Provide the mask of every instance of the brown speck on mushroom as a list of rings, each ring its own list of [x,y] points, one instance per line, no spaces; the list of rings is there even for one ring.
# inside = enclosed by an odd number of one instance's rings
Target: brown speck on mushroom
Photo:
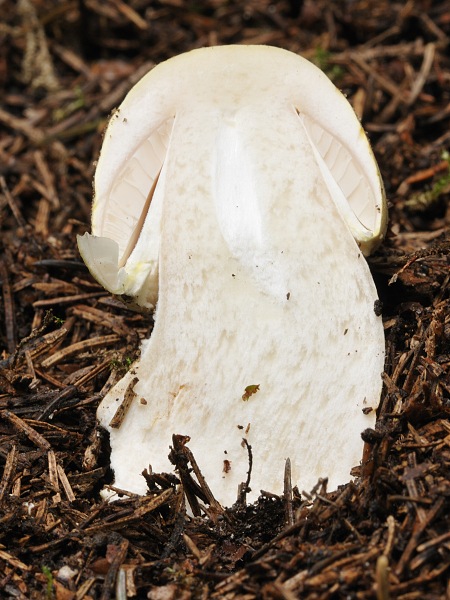
[[[242,401],[247,401],[250,397],[258,392],[260,388],[260,384],[254,384],[246,386],[244,393],[242,396]]]

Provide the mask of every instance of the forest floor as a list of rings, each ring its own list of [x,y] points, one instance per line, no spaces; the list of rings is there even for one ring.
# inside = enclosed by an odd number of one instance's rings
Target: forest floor
[[[305,599],[450,600],[450,299],[449,295],[450,147],[450,5],[447,1],[321,0],[204,0],[130,0],[0,0],[0,299],[0,598],[69,600],[147,598],[152,600],[227,599]],[[168,479],[152,480],[148,497],[132,496],[110,504],[102,502],[98,491],[111,480],[106,436],[96,427],[96,406],[138,355],[140,339],[147,337],[152,325],[150,317],[130,311],[95,283],[77,253],[76,234],[89,230],[93,174],[108,116],[142,75],[159,61],[196,47],[230,43],[266,44],[284,47],[313,61],[346,93],[369,136],[384,180],[389,206],[388,238],[369,262],[379,290],[386,336],[384,386],[375,430],[366,433],[366,468],[355,468],[356,479],[330,493],[322,480],[314,490],[297,490],[278,496],[265,492],[254,505],[240,505],[223,511],[210,509],[195,519],[186,514],[182,485]]]

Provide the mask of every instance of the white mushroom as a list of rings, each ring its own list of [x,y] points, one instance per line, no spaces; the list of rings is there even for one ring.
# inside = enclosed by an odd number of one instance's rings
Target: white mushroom
[[[91,234],[78,239],[80,251],[94,277],[112,293],[131,297],[136,304],[149,308],[157,302],[155,326],[151,337],[142,344],[140,360],[101,402],[97,418],[111,433],[111,462],[117,487],[138,493],[147,491],[141,472],[150,464],[155,472],[172,470],[168,455],[173,433],[190,436],[190,447],[213,493],[225,506],[235,502],[239,483],[246,480],[248,457],[243,438],[253,447],[253,464],[250,499],[256,499],[261,489],[282,492],[285,459],[291,458],[293,482],[308,490],[322,477],[328,477],[330,489],[350,480],[349,470],[360,462],[363,444],[360,432],[373,425],[379,400],[384,357],[384,338],[381,320],[374,311],[377,292],[363,254],[368,255],[381,240],[386,228],[386,207],[381,177],[366,137],[349,103],[320,70],[299,56],[284,50],[261,46],[228,46],[195,50],[169,60],[153,69],[133,88],[109,122],[96,172]]]

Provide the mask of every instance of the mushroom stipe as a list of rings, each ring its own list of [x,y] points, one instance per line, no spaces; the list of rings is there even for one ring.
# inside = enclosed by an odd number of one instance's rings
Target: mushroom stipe
[[[147,485],[141,473],[150,464],[154,472],[172,470],[168,457],[173,434],[190,437],[189,445],[214,495],[224,506],[233,504],[248,469],[248,453],[242,442],[244,427],[253,455],[250,500],[256,499],[261,489],[282,492],[285,460],[290,458],[293,483],[310,490],[320,477],[328,477],[330,489],[350,480],[350,469],[361,461],[363,444],[360,432],[374,425],[384,361],[384,338],[381,317],[373,311],[378,294],[365,258],[381,241],[386,230],[387,210],[381,178],[367,138],[349,103],[321,71],[306,60],[288,51],[264,46],[229,46],[198,49],[171,59],[154,68],[130,92],[108,125],[95,176],[91,233],[78,238],[79,249],[93,276],[114,295],[131,297],[136,307],[155,311],[155,327],[132,370],[106,395],[98,410],[98,419],[111,436],[111,461],[116,487],[144,495]],[[114,418],[126,398],[126,407],[118,427]]]

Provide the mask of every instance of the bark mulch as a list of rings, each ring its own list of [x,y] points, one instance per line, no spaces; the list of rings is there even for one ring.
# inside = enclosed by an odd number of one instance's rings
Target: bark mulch
[[[2,293],[0,305],[0,598],[69,600],[147,598],[152,600],[225,599],[450,599],[450,301],[449,297],[450,91],[450,4],[444,0],[395,3],[382,0],[286,1],[76,0],[0,0],[0,278]],[[91,277],[77,254],[75,235],[89,229],[91,182],[107,117],[132,85],[158,61],[196,46],[231,43],[263,43],[285,47],[315,61],[348,96],[370,137],[384,179],[390,206],[389,238],[370,262],[381,296],[387,351],[384,386],[376,429],[364,432],[366,467],[354,467],[355,480],[330,493],[324,479],[312,490],[293,489],[287,472],[283,497],[264,492],[255,505],[240,504],[226,511],[212,501],[197,517],[186,516],[183,488],[175,476],[146,475],[150,490],[147,497],[126,497],[113,504],[102,503],[98,490],[112,479],[108,464],[108,439],[96,426],[95,411],[100,400],[138,355],[140,339],[150,335],[152,319],[130,311],[104,291]],[[173,458],[187,488],[190,484],[186,466],[192,458],[182,439],[175,438]]]

